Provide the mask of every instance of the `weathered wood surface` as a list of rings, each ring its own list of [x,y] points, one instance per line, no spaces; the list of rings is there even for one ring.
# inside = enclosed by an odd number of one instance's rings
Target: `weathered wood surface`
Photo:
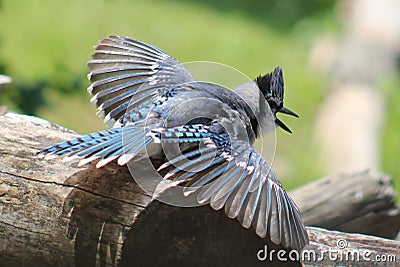
[[[196,265],[248,265],[267,264],[257,259],[257,253],[267,244],[268,250],[277,248],[256,236],[252,230],[242,228],[235,220],[229,220],[222,211],[216,212],[208,206],[193,208],[185,208],[173,207],[157,201],[153,202],[133,180],[127,169],[112,164],[107,168],[78,167],[76,162],[63,162],[59,158],[49,161],[33,156],[38,150],[58,142],[76,137],[76,133],[37,118],[21,115],[7,113],[0,118],[0,266],[112,266],[118,262],[122,266],[149,264],[171,264],[182,263]],[[337,249],[337,243],[340,237],[348,242],[348,247],[356,251],[366,249],[378,254],[393,255],[399,254],[400,242],[380,238],[329,231],[317,228],[309,228],[311,242],[309,248],[319,251]],[[308,220],[315,222],[318,204],[309,202],[319,194],[306,187],[306,197],[299,197],[298,192],[294,194],[301,209],[306,205],[303,216]],[[330,227],[327,222],[341,217],[325,215],[327,220],[318,220]],[[328,198],[324,203],[336,203],[334,198]],[[313,264],[314,261],[305,259],[302,263]],[[300,263],[282,262],[282,264],[295,265]],[[359,174],[369,178],[371,174]],[[327,258],[317,264],[326,263]],[[364,208],[356,205],[357,209]]]
[[[95,260],[97,245],[100,236],[103,244],[107,246],[113,251],[119,251],[122,244],[119,236],[132,224],[133,218],[145,208],[151,199],[134,183],[126,168],[106,168],[98,170],[91,168],[78,168],[75,163],[67,163],[57,160],[47,162],[34,155],[39,149],[63,140],[74,138],[77,134],[37,118],[7,113],[0,117],[0,212],[0,240],[5,241],[0,243],[0,263],[7,262],[7,266],[18,266],[22,263],[29,265],[73,266],[75,261],[83,263]],[[73,251],[85,251],[82,255]]]
[[[388,238],[395,238],[400,230],[400,207],[396,205],[396,194],[391,184],[391,178],[384,174],[376,173],[374,174],[368,171],[349,175],[345,174],[323,178],[308,184],[290,192],[291,195],[300,209],[302,214],[302,218],[306,225],[319,227],[347,232],[354,232]]]
[[[303,265],[318,266],[391,266],[399,266],[400,262],[400,242],[361,234],[352,234],[336,231],[331,231],[321,228],[307,227],[311,242],[302,252],[304,259],[302,259]],[[315,251],[315,258],[313,255]]]

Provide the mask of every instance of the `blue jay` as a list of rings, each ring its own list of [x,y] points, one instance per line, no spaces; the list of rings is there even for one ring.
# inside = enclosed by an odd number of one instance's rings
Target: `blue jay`
[[[37,153],[49,158],[66,155],[68,159],[79,158],[82,165],[96,160],[98,169],[114,160],[120,165],[125,165],[146,150],[150,158],[165,158],[165,152],[162,148],[162,144],[179,144],[182,149],[181,154],[167,158],[157,171],[168,170],[163,178],[184,186],[185,197],[196,193],[198,203],[209,202],[214,209],[218,210],[224,208],[228,217],[237,219],[244,228],[252,227],[261,238],[268,237],[271,241],[284,247],[300,250],[308,243],[308,235],[301,219],[299,211],[292,199],[288,196],[268,162],[251,146],[259,135],[273,130],[278,126],[290,133],[289,128],[275,116],[278,112],[298,117],[296,114],[283,106],[284,85],[281,67],[276,67],[274,71],[242,85],[234,90],[229,90],[219,85],[196,81],[190,72],[176,60],[158,48],[142,42],[121,36],[111,36],[99,41],[91,60],[87,63],[91,71],[88,77],[91,83],[88,90],[92,97],[91,102],[98,108],[98,114],[110,128],[55,145]]]

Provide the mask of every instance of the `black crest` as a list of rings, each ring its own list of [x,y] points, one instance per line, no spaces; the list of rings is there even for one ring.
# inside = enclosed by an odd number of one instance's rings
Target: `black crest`
[[[284,83],[283,79],[282,68],[278,66],[274,70],[274,71],[263,76],[259,76],[255,80],[259,88],[263,94],[267,101],[270,106],[271,110],[275,113],[283,107],[284,87]]]

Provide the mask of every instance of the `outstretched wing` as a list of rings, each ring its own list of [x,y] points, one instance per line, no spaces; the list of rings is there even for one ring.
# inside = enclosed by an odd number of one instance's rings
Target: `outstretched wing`
[[[145,118],[147,114],[154,104],[167,98],[169,90],[180,84],[193,81],[192,74],[176,60],[158,48],[142,42],[125,37],[117,36],[111,36],[101,40],[95,48],[95,52],[92,56],[92,60],[88,62],[88,66],[92,72],[87,76],[92,84],[88,89],[89,93],[93,95],[91,102],[97,107],[99,116],[104,118],[104,123],[111,128],[117,120],[122,124],[128,122],[134,122]]]
[[[252,226],[260,237],[269,237],[274,243],[300,250],[308,243],[308,236],[304,226],[298,209],[293,201],[284,190],[275,173],[265,159],[248,143],[242,140],[232,139],[226,134],[214,134],[208,126],[193,125],[162,131],[156,136],[160,142],[195,142],[200,140],[204,145],[192,150],[185,152],[161,166],[159,170],[174,165],[173,169],[164,176],[167,179],[171,179],[178,183],[185,182],[184,194],[188,195],[196,192],[197,198],[200,203],[210,202],[211,206],[217,210],[224,208],[228,217],[237,218],[243,227],[248,228]],[[198,170],[200,165],[203,170]]]
[[[116,159],[120,165],[124,165],[151,142],[176,143],[187,144],[200,143],[200,146],[190,145],[181,155],[171,159],[160,167],[159,170],[173,166],[163,178],[174,180],[174,184],[185,183],[184,194],[189,195],[195,193],[199,203],[210,203],[213,208],[217,210],[224,208],[228,217],[237,218],[243,227],[248,228],[252,226],[258,235],[263,238],[267,237],[274,243],[300,251],[308,242],[308,237],[298,209],[293,201],[284,190],[275,173],[265,159],[246,141],[229,138],[228,134],[214,131],[216,127],[199,124],[193,124],[168,129],[158,128],[146,132],[138,126],[126,126],[98,132],[64,142],[41,151],[37,154],[46,155],[48,158],[67,155],[67,159],[82,158],[80,164],[84,164],[100,158],[97,167],[101,167]],[[126,143],[122,141],[122,134],[124,128],[125,134]]]

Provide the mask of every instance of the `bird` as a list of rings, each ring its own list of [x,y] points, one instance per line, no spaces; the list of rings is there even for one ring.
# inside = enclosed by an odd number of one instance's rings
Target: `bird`
[[[123,166],[145,155],[151,159],[163,159],[163,163],[157,169],[160,173],[164,171],[162,180],[171,181],[173,186],[183,185],[184,196],[195,195],[199,204],[209,203],[214,210],[224,209],[227,216],[238,221],[245,228],[253,228],[256,234],[286,248],[301,250],[310,242],[298,208],[282,186],[270,164],[256,150],[253,145],[257,138],[280,127],[291,134],[291,130],[277,117],[278,112],[298,118],[298,115],[284,106],[284,84],[282,67],[277,67],[271,72],[243,84],[232,90],[217,84],[195,80],[191,72],[171,56],[159,48],[141,41],[122,36],[112,35],[99,41],[87,65],[90,70],[88,78],[91,83],[87,90],[92,95],[91,102],[98,110],[97,115],[103,119],[108,129],[89,134],[46,148],[36,153],[48,159],[64,156],[66,160],[79,159],[79,165],[84,165],[96,160],[96,167],[100,168],[114,161]],[[169,145],[177,145],[182,151],[166,158],[167,151],[162,150]]]

